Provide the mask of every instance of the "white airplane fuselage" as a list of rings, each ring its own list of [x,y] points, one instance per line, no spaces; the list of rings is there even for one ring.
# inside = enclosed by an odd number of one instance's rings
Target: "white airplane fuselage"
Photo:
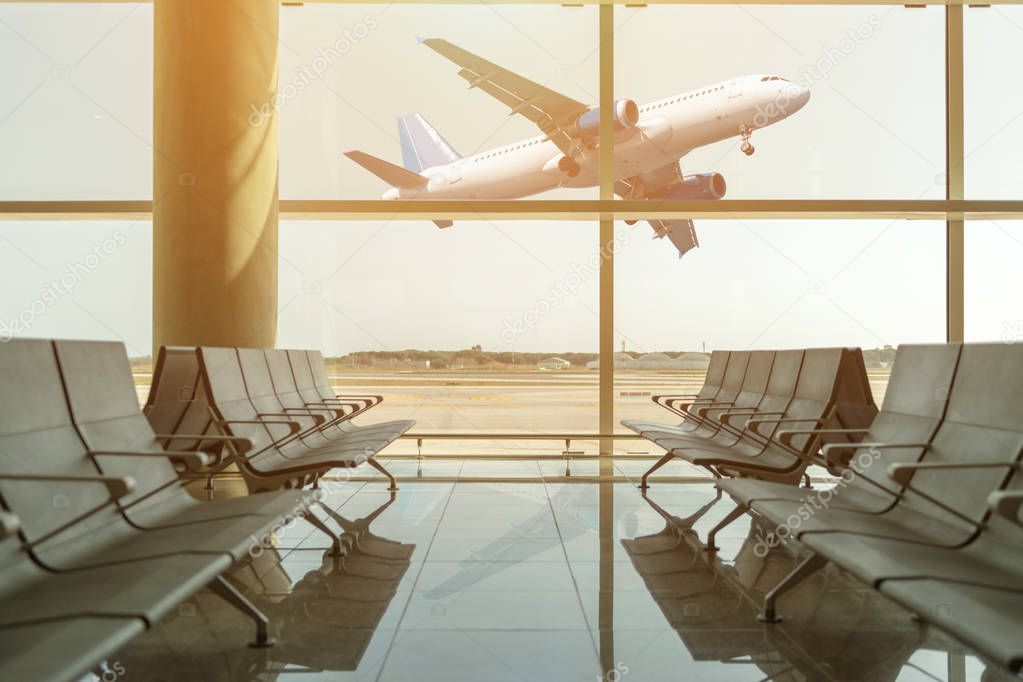
[[[639,121],[633,128],[615,131],[614,179],[626,179],[676,163],[693,149],[740,135],[744,126],[751,131],[776,123],[801,109],[810,98],[807,88],[775,76],[757,74],[724,81],[639,106]],[[580,171],[571,177],[558,166],[563,153],[553,142],[540,135],[522,141],[462,158],[450,164],[425,169],[420,173],[430,179],[427,185],[417,189],[391,187],[381,198],[392,200],[430,199],[493,200],[522,198],[561,187],[581,188],[597,186],[599,149],[594,138],[575,158]]]

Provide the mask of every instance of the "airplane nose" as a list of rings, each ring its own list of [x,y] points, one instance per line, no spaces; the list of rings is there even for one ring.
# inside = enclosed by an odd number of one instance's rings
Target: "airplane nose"
[[[810,89],[807,87],[799,85],[794,85],[789,95],[792,111],[800,110],[810,100]]]

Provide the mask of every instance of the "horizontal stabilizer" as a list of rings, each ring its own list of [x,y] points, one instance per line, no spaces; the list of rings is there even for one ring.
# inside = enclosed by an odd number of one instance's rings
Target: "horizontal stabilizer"
[[[437,227],[442,229],[452,227],[454,222],[450,220],[434,220],[433,222]]]
[[[667,237],[678,249],[679,257],[699,245],[693,219],[678,219],[676,220],[648,220],[655,232],[655,238]]]
[[[405,189],[417,189],[427,186],[428,178],[419,174],[360,151],[354,150],[343,153],[364,168],[392,186]]]

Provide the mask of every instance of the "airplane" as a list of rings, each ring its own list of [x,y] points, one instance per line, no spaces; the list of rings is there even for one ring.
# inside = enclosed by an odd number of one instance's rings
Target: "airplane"
[[[498,66],[441,38],[418,40],[458,66],[458,76],[510,108],[509,115],[521,115],[538,125],[541,135],[462,158],[419,112],[398,118],[403,167],[357,150],[345,152],[346,156],[390,185],[382,200],[494,200],[522,198],[561,187],[580,188],[598,186],[600,107],[574,100]],[[804,107],[810,96],[809,88],[774,74],[753,74],[719,82],[642,105],[631,99],[620,99],[614,102],[614,190],[623,199],[721,200],[727,191],[724,177],[717,172],[684,174],[680,160],[694,149],[734,137],[741,138],[740,150],[748,156],[755,152],[750,140],[753,131],[779,122]],[[681,256],[699,244],[692,219],[651,220],[655,238],[669,237]],[[451,220],[436,220],[437,227],[451,227]]]

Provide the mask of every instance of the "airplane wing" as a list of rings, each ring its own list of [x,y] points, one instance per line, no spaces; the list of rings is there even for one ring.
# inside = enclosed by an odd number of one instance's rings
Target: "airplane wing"
[[[510,107],[509,115],[518,114],[534,122],[547,137],[566,155],[570,155],[575,147],[575,138],[569,131],[580,115],[589,110],[590,106],[556,92],[505,69],[442,39],[431,38],[420,41],[460,67],[459,76],[466,80],[471,88],[478,88]]]
[[[622,180],[615,181],[615,193],[626,199],[653,199],[670,198],[673,192],[682,186],[683,180],[680,163],[671,163],[648,172]],[[666,220],[654,219],[646,221],[653,227],[655,239],[667,238],[677,247],[679,258],[699,244],[693,219],[680,219]]]

